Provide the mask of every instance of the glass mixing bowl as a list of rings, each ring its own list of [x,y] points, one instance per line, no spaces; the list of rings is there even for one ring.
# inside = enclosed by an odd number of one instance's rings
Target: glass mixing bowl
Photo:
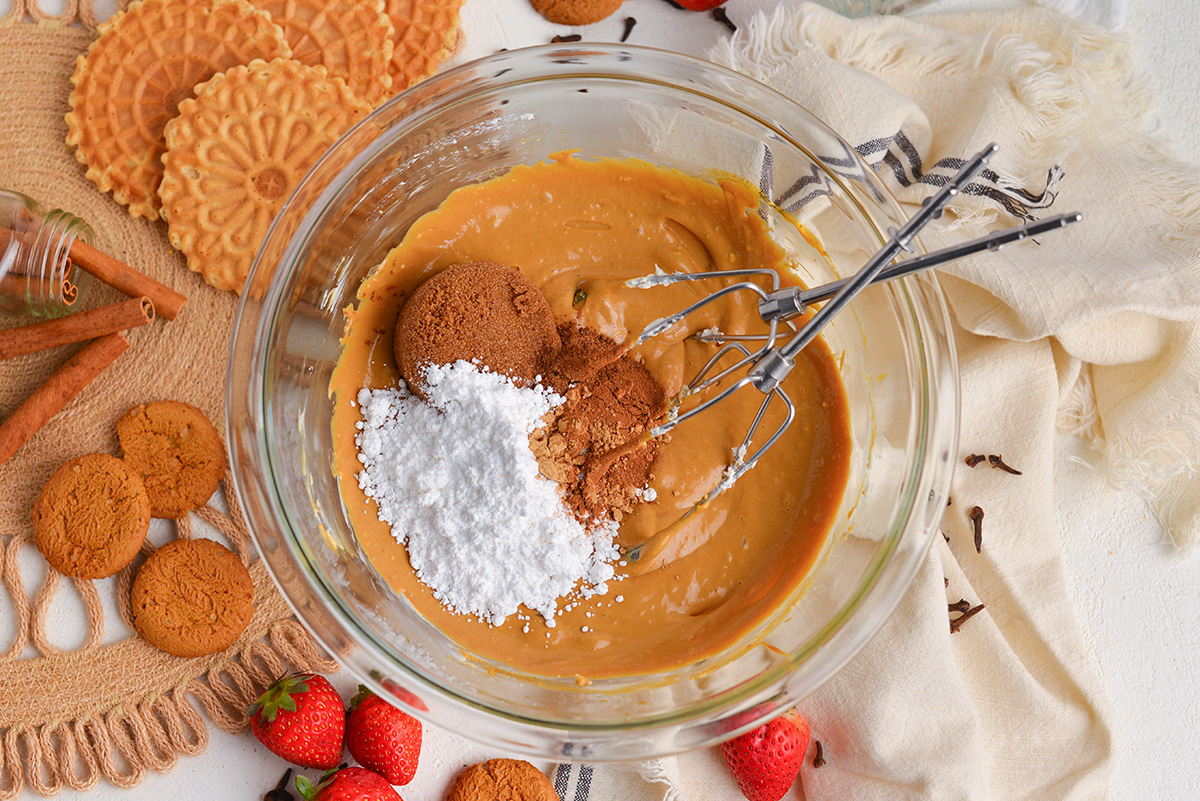
[[[769,622],[726,653],[668,673],[596,680],[590,686],[529,675],[466,653],[419,615],[378,576],[358,546],[343,507],[332,465],[329,383],[344,327],[343,310],[354,303],[357,286],[422,214],[436,207],[452,190],[570,149],[583,158],[635,157],[700,176],[734,173],[759,186],[770,200],[759,208],[810,286],[855,272],[903,219],[894,200],[854,149],[804,109],[751,79],[682,55],[621,45],[577,45],[501,52],[428,80],[384,105],[337,143],[296,189],[272,226],[238,310],[228,374],[228,436],[238,495],[267,567],[299,618],[349,672],[433,724],[507,750],[553,759],[619,760],[648,758],[708,745],[741,733],[780,713],[828,679],[877,631],[905,593],[928,549],[945,505],[957,438],[958,382],[946,305],[930,274],[869,289],[826,329],[825,336],[840,361],[850,403],[853,446],[851,476],[835,526],[810,576]],[[806,243],[780,209],[816,234],[828,252],[828,260]]]

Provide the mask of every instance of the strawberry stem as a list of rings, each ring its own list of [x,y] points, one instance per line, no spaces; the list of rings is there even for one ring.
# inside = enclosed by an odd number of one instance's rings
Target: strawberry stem
[[[290,674],[281,678],[273,684],[251,705],[244,711],[248,718],[260,714],[261,721],[273,722],[279,711],[295,712],[296,708],[296,703],[293,696],[309,690],[306,680],[310,678],[312,674]]]

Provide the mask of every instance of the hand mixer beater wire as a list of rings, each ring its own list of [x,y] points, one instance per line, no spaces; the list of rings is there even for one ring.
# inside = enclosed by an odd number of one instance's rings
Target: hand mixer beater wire
[[[910,251],[911,240],[927,223],[940,216],[948,202],[980,171],[998,148],[993,142],[974,156],[900,228],[889,231],[889,241],[853,276],[816,289],[779,288],[779,275],[772,269],[751,269],[696,273],[656,274],[627,281],[628,286],[646,288],[684,281],[765,276],[772,282],[770,293],[752,281],[737,282],[705,297],[681,311],[650,323],[635,342],[634,347],[661,333],[685,317],[720,298],[741,290],[759,294],[759,313],[768,325],[768,334],[745,337],[708,336],[707,340],[724,344],[672,401],[664,422],[649,431],[651,437],[666,433],[682,422],[710,410],[743,388],[752,387],[766,396],[719,482],[693,509],[699,508],[733,485],[780,439],[795,417],[795,405],[780,385],[794,367],[797,355],[816,337],[822,328],[860,292],[872,283],[896,278],[980,251],[994,251],[1004,244],[1063,227],[1082,218],[1078,213],[1066,214],[1011,228],[933,253],[887,266],[903,251]],[[771,436],[748,457],[749,449],[773,399],[784,405],[784,419]],[[802,315],[810,303],[830,299],[784,342],[777,345],[778,323]],[[689,397],[713,387],[745,367],[746,373],[708,400],[681,414],[680,403]],[[732,352],[742,357],[710,378],[707,374]],[[627,559],[637,560],[648,543],[643,543],[629,550]],[[753,351],[739,340],[761,340],[762,346]]]

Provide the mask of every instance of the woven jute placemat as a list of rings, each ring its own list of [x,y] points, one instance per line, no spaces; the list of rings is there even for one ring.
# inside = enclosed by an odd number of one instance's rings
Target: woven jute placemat
[[[190,537],[198,520],[207,527],[203,535],[226,540],[250,567],[256,589],[256,612],[244,636],[224,653],[193,659],[175,658],[134,637],[111,642],[119,621],[105,619],[105,609],[116,610],[130,630],[128,592],[134,570],[152,546],[119,576],[99,581],[66,580],[47,567],[39,586],[27,586],[18,562],[40,557],[32,543],[31,507],[41,486],[62,461],[91,452],[116,453],[115,420],[137,403],[170,398],[195,405],[222,427],[227,351],[236,298],[206,286],[169,247],[164,225],[135,219],[90,183],[64,144],[71,72],[94,36],[89,30],[64,25],[80,17],[89,0],[71,0],[63,18],[32,23],[0,19],[0,187],[16,190],[83,217],[97,231],[99,248],[189,297],[175,321],[162,320],[129,333],[130,348],[0,469],[0,800],[14,798],[26,788],[51,796],[64,787],[87,790],[103,778],[122,788],[138,784],[149,770],[168,772],[181,754],[194,755],[206,748],[208,721],[231,733],[247,726],[241,710],[286,668],[329,671],[336,668],[295,620],[255,554],[227,475],[224,484],[228,513],[210,505],[175,524],[175,536]],[[0,362],[0,418],[9,414],[78,348],[69,346]],[[51,607],[73,582],[86,617],[86,643],[74,650],[59,649],[54,631],[48,630]],[[113,289],[97,285],[83,304],[89,307],[121,299]],[[0,319],[0,329],[30,320]]]

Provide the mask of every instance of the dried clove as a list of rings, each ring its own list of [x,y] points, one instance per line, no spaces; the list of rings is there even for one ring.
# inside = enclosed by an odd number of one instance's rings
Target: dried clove
[[[986,608],[984,604],[979,604],[965,612],[960,617],[950,620],[950,633],[957,633],[965,622]]]
[[[292,774],[292,769],[289,767],[275,788],[267,792],[263,797],[263,801],[294,801],[294,796],[287,790]]]
[[[723,7],[718,7],[712,10],[711,15],[714,20],[721,23],[727,27],[731,33],[735,33],[739,30],[737,26],[729,17]]]
[[[972,468],[988,459],[984,454],[971,454],[966,457],[965,462],[967,466]]]
[[[944,532],[940,532],[944,538],[945,542],[949,545],[950,540],[949,536]]]
[[[624,26],[623,32],[619,40],[619,42],[623,43],[627,41],[633,29],[637,23],[637,20],[633,17],[626,17],[623,22]]]
[[[948,612],[954,612],[965,613],[970,610],[971,604],[964,599],[959,599],[961,600],[955,603],[948,604]]]
[[[1022,475],[1022,472],[1013,468],[1005,463],[1000,455],[990,455],[987,457],[991,467],[1000,469],[1008,473],[1015,475]]]
[[[974,542],[977,553],[981,553],[982,541],[982,521],[984,517],[984,512],[980,506],[974,506],[968,511],[968,516],[973,525],[974,535]]]
[[[945,588],[948,588],[949,584],[949,580],[948,577],[944,577]]]
[[[817,740],[815,742],[815,754],[812,763],[813,768],[817,769],[826,764],[823,752],[823,747],[821,741]]]
[[[551,39],[551,43],[574,43],[582,40],[582,35],[578,34],[570,34],[566,35],[556,35]]]

